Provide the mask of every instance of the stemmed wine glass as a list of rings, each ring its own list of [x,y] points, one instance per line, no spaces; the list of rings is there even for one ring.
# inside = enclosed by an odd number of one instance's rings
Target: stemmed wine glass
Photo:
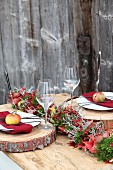
[[[76,66],[72,66],[68,65],[66,66],[65,67],[64,74],[64,78],[63,83],[65,87],[66,91],[69,91],[67,92],[71,93],[71,107],[72,105],[72,98],[74,90],[76,89],[80,82],[79,74],[77,70],[77,67]]]
[[[47,129],[51,128],[47,125],[47,114],[48,108],[49,108],[52,103],[53,105],[54,99],[55,101],[55,96],[54,87],[51,79],[45,79],[43,80],[39,80],[37,91],[37,94],[36,95],[38,103],[44,108],[45,114],[45,123],[44,128],[42,125],[42,129]]]

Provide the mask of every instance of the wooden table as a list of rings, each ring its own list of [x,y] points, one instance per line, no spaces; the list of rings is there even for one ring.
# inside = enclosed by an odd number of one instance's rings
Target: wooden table
[[[98,158],[94,158],[86,154],[84,151],[76,149],[68,145],[69,140],[67,136],[61,134],[57,134],[57,138],[55,142],[50,145],[46,147],[42,150],[37,150],[28,152],[16,153],[4,153],[7,155],[15,162],[24,170],[48,170],[111,170],[113,169],[113,165],[109,165],[102,162],[98,162],[97,159]],[[7,105],[0,105],[0,111],[5,110],[5,109]],[[13,110],[9,107],[8,108],[10,109],[7,110]],[[63,97],[66,99],[67,97],[68,96]]]

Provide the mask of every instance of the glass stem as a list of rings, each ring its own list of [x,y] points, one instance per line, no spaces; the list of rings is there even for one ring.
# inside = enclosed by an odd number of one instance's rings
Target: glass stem
[[[72,107],[73,99],[73,91],[71,91],[71,105]]]
[[[45,129],[47,129],[47,110],[45,113]]]
[[[44,108],[45,114],[45,129],[49,128],[47,126],[47,115],[48,107],[46,106],[46,102],[45,104],[45,110]]]

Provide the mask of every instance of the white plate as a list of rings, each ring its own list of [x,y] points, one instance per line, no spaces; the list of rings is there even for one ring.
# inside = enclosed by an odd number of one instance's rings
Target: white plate
[[[81,96],[78,98],[77,97],[77,102],[79,105],[80,106],[81,106],[87,109],[98,110],[113,110],[113,108],[106,107],[95,104],[86,99],[85,97]],[[113,100],[113,92],[102,92],[105,94],[106,98]]]
[[[25,118],[27,119],[21,119],[21,122],[24,123],[32,125],[33,127],[36,126],[41,123],[41,118],[38,117],[38,116],[28,113],[20,111],[17,111],[17,112],[21,117],[22,118],[29,117],[30,119]]]

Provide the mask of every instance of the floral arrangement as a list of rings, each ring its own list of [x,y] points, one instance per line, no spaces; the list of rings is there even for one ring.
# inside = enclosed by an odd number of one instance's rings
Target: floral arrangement
[[[61,105],[62,106],[56,107],[55,105],[51,105],[51,106],[48,110],[48,119],[58,130],[59,131],[64,133],[67,134],[70,139],[69,145],[73,146],[77,148],[82,149],[89,154],[93,156],[96,156],[99,160],[111,163],[113,163],[113,135],[110,135],[109,131],[105,131],[104,129],[103,122],[95,122],[87,120],[82,117],[74,110],[72,108],[69,104],[65,107]],[[17,108],[23,111],[28,112],[35,114],[36,114],[41,117],[44,117],[44,112],[43,108],[39,105],[36,99],[36,92],[37,91],[33,90],[27,92],[25,88],[24,87],[20,89],[14,89],[14,91],[10,94],[9,95],[9,100],[12,104],[12,106]]]
[[[29,112],[35,114],[37,114],[38,112],[39,116],[43,117],[44,113],[44,112],[43,108],[39,105],[36,99],[36,90],[33,90],[32,88],[27,91],[26,88],[23,87],[19,89],[15,88],[14,89],[11,93],[8,94],[8,100],[11,104],[12,102],[12,107],[15,108],[16,108],[25,112]]]
[[[71,140],[70,139],[69,145],[77,148],[82,149],[86,152],[92,156],[94,156],[98,157],[98,160],[104,161],[106,162],[113,163],[113,136],[110,136],[110,135],[109,131],[105,131],[104,128],[103,122],[97,122],[89,121],[85,119],[82,118],[76,111],[72,109],[72,107],[68,105],[67,107],[59,106],[57,109],[54,105],[51,109],[50,107],[51,113],[51,117],[50,121],[56,126],[57,126],[60,131],[62,131],[68,135]]]

